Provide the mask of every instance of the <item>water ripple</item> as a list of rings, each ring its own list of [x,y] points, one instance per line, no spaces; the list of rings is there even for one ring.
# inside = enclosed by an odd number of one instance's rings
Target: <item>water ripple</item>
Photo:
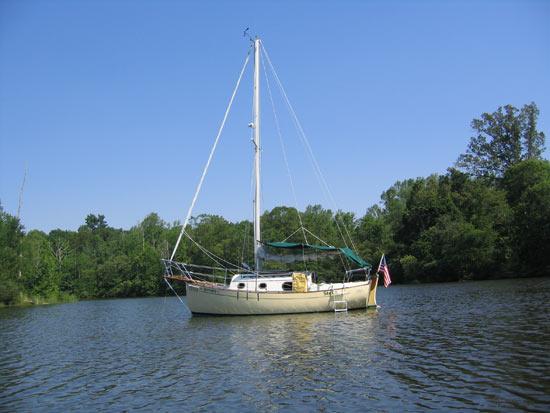
[[[93,410],[98,411],[127,410],[261,411],[299,410],[304,411],[480,411],[550,411],[550,308],[550,279],[503,281],[394,287],[380,292],[379,302],[384,306],[378,311],[254,317],[190,317],[175,298],[90,301],[64,305],[0,310],[0,410],[15,411]]]

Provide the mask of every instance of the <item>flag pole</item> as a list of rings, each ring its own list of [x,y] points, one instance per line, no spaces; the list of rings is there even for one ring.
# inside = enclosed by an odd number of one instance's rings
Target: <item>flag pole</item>
[[[377,273],[380,272],[382,265],[383,259],[384,261],[385,254],[383,253],[380,260],[379,265],[377,272]]]
[[[377,272],[383,272],[384,276],[384,287],[387,288],[392,283],[390,274],[388,266],[385,259],[385,254],[383,254],[381,258]]]

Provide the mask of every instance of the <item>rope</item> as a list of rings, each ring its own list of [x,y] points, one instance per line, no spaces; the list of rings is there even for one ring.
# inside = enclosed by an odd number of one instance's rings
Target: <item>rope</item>
[[[227,107],[212,148],[197,187],[186,217],[176,243],[170,259],[173,259],[180,243],[186,227],[188,223],[199,194],[205,177],[217,146],[231,108],[236,94],[242,78],[250,57],[250,49],[249,49],[243,66]]]

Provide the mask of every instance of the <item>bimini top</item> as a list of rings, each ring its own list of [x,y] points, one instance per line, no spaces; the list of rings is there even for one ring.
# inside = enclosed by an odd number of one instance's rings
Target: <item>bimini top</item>
[[[347,259],[361,267],[366,267],[371,268],[370,264],[358,255],[351,249],[347,247],[341,248],[330,246],[316,245],[299,243],[289,242],[262,242],[265,246],[278,249],[295,250],[299,250],[301,251],[308,250],[313,253],[318,252],[331,254],[329,253],[343,254]],[[271,259],[280,260],[275,256],[264,251],[262,251],[262,259]],[[289,261],[288,259],[283,261]]]

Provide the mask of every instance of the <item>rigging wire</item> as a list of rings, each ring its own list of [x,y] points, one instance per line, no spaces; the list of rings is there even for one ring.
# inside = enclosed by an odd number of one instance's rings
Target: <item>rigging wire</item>
[[[241,270],[248,271],[243,265],[237,265],[220,257],[208,250],[193,239],[185,229],[189,222],[191,215],[222,133],[244,73],[250,59],[250,50],[249,50],[230,99],[204,169],[198,184],[191,204],[172,253],[170,260],[173,260],[181,240],[184,235],[194,244],[209,258],[225,269]],[[317,179],[326,197],[331,200],[335,208],[336,203],[333,195],[315,157],[308,139],[289,99],[278,75],[269,57],[267,50],[262,46],[260,60],[264,56],[269,65],[274,78],[287,105],[300,139],[305,148]],[[306,231],[320,241],[329,245],[304,227],[301,215],[297,205],[297,198],[293,179],[288,160],[280,126],[265,65],[263,68],[272,108],[279,140],[282,150],[296,209],[301,227],[296,231],[301,230],[307,244],[308,242]],[[334,219],[340,235],[344,243],[348,247],[345,237],[338,222],[336,213]],[[354,249],[356,249],[351,236],[343,219],[342,225]],[[241,256],[244,262],[245,247],[247,243],[247,228],[245,228],[245,237]],[[222,262],[228,265],[227,268]]]
[[[306,234],[304,230],[304,227],[300,212],[298,208],[297,198],[293,179],[288,160],[286,150],[283,139],[278,116],[276,110],[271,89],[268,75],[266,70],[265,65],[262,65],[263,69],[269,96],[272,108],[273,115],[280,144],[287,173],[289,180],[294,201],[294,205],[297,213],[300,225],[300,229],[302,230],[302,234],[306,243],[309,244]]]
[[[292,232],[291,234],[281,241],[281,242],[285,242],[289,239],[295,234],[300,231],[303,231],[304,229],[303,227],[299,227],[299,228]]]
[[[269,57],[267,50],[264,49],[265,55],[279,87],[279,89],[284,99],[298,134],[298,136],[305,150],[320,187],[324,194],[327,201],[329,201],[329,195],[327,191],[327,186],[323,179],[324,179],[321,172],[308,140],[296,114],[277,73],[274,68]],[[340,236],[346,247],[348,247],[348,245],[345,237],[336,218],[335,221]]]
[[[212,252],[207,249],[196,241],[184,230],[184,235],[194,244],[206,255],[220,266],[226,269],[231,269],[221,263],[223,262],[235,270],[247,270],[239,265],[237,265],[218,256]]]
[[[337,218],[337,213],[338,211],[335,199],[331,192],[327,182],[317,161],[305,132],[289,99],[278,75],[272,63],[265,46],[261,49],[264,54],[272,72],[287,105],[290,113],[292,117],[299,136],[306,149],[308,155],[319,183],[327,198],[333,205],[336,210],[334,218],[336,224],[341,237],[346,247],[349,247],[347,243]],[[342,225],[354,250],[357,250],[353,240],[344,222],[342,222]]]
[[[330,202],[330,198],[335,209],[337,209],[336,203],[326,180],[323,175],[304,130],[290,101],[275,69],[270,59],[267,51],[264,46],[262,49],[268,62],[279,87],[280,91],[284,98],[295,125],[296,129],[308,156],[319,184],[324,193],[326,200]],[[341,238],[345,246],[349,248],[346,239],[338,221],[336,213],[333,218]],[[339,257],[342,264],[345,269],[349,269],[349,266],[346,260],[345,261],[340,253]],[[353,240],[350,235],[345,225],[343,225],[346,233],[354,248]]]
[[[306,228],[304,228],[305,230],[306,231],[316,239],[327,246],[332,247],[332,246],[316,235],[311,231]]]
[[[240,73],[236,84],[230,99],[222,121],[217,134],[204,169],[198,184],[196,190],[179,235],[170,258],[170,260],[173,260],[182,237],[185,232],[185,228],[188,223],[199,194],[206,175],[223,130],[231,108],[245,70],[250,59],[250,55],[251,49],[249,49],[243,66]]]

